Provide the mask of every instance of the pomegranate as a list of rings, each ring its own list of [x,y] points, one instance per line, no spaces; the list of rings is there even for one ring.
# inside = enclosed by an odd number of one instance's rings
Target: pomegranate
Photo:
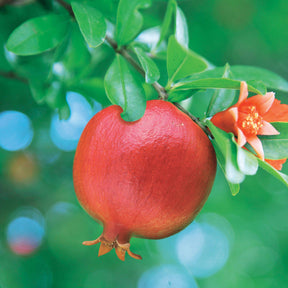
[[[171,103],[161,100],[152,100],[147,102],[146,112],[140,120],[133,122],[126,122],[120,116],[122,109],[118,106],[114,105],[104,109],[95,115],[86,126],[80,138],[75,155],[73,171],[74,184],[77,197],[81,205],[93,218],[102,223],[104,227],[102,235],[94,241],[84,241],[83,245],[92,245],[100,242],[99,256],[104,254],[115,248],[118,257],[124,261],[126,252],[132,257],[141,260],[141,256],[131,252],[129,241],[132,236],[141,238],[156,239],[165,238],[178,232],[190,224],[204,204],[211,190],[215,176],[216,168],[216,159],[213,147],[205,133],[185,114],[178,109]]]

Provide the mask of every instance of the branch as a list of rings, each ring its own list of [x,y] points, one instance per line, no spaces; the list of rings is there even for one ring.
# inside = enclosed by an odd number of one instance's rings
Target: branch
[[[106,36],[106,40],[109,45],[114,49],[116,53],[118,53],[124,57],[144,78],[145,76],[145,72],[142,67],[138,64],[130,54],[128,50],[124,47],[121,47],[119,50],[117,44],[113,39],[108,36]],[[173,102],[174,105],[180,110],[193,120],[207,135],[213,139],[213,137],[210,131],[198,118],[193,115],[177,102]],[[156,81],[152,85],[157,92],[158,92],[159,98],[163,100],[167,100],[168,99],[168,95],[164,87]]]
[[[115,52],[123,56],[144,78],[145,76],[145,72],[141,66],[138,63],[131,55],[127,49],[127,48],[123,46],[119,48],[117,42],[113,39],[110,36],[106,35],[105,39],[108,44],[113,48]],[[173,102],[174,105],[180,110],[193,120],[207,135],[213,139],[213,137],[210,131],[198,118],[193,115],[177,102]],[[157,92],[159,96],[159,99],[166,100],[168,99],[168,95],[167,92],[163,86],[156,81],[152,85]],[[62,0],[54,0],[57,2],[64,8],[66,9],[73,18],[75,18],[75,16],[72,9],[70,5]]]
[[[0,0],[0,8],[13,3],[11,2],[14,2],[14,0]]]
[[[11,71],[0,71],[0,76],[3,77],[11,79],[14,79],[20,81],[24,83],[28,83],[28,80],[27,79],[16,74],[15,72]]]
[[[145,76],[145,72],[141,66],[136,62],[125,47],[120,47],[122,48],[118,49],[118,46],[114,39],[113,39],[107,35],[106,35],[105,39],[108,44],[113,48],[115,52],[123,56],[144,78]],[[157,82],[154,82],[152,85],[157,92],[159,96],[159,98],[163,100],[167,100],[168,99],[168,95],[164,87]],[[75,18],[74,12],[73,11],[71,5],[62,0],[54,0],[65,9],[67,10],[71,17]]]
[[[108,44],[113,48],[115,52],[123,56],[144,78],[145,76],[145,72],[138,62],[134,59],[126,48],[122,46],[120,50],[115,40],[110,37],[106,35],[105,39]],[[213,138],[213,137],[210,131],[198,118],[193,115],[177,102],[173,102],[174,105],[194,121],[209,137]],[[168,99],[168,94],[164,87],[156,81],[152,85],[159,95],[159,99],[166,100]],[[0,76],[8,78],[17,79],[27,84],[28,80],[19,76],[13,72],[6,72],[0,71]],[[67,3],[63,0],[54,0],[68,12],[71,17],[75,19],[75,16],[73,11],[71,5]],[[7,3],[14,1],[12,0],[1,0]],[[0,2],[0,8],[2,3]]]
[[[69,13],[71,17],[75,19],[75,16],[73,11],[71,5],[66,2],[62,0],[55,0],[55,2],[56,2],[64,8]]]
[[[106,36],[106,41],[115,51],[117,53],[123,56],[144,78],[145,76],[145,72],[141,66],[138,63],[131,55],[128,50],[124,47],[122,46],[119,50],[117,43],[112,38],[107,35]],[[168,99],[168,95],[164,87],[161,85],[156,81],[157,82],[155,82],[151,84],[157,92],[159,96],[159,99],[166,100]]]

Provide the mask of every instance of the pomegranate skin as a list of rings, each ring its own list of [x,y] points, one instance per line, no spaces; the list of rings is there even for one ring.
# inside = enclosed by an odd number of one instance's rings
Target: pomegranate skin
[[[124,260],[126,250],[129,255],[135,258],[141,258],[129,250],[129,241],[132,236],[153,239],[158,239],[167,237],[178,232],[187,226],[192,221],[203,206],[209,195],[214,181],[216,170],[216,158],[212,144],[204,132],[185,114],[178,109],[171,103],[161,100],[152,100],[147,102],[146,112],[140,120],[133,122],[125,122],[120,115],[122,111],[121,107],[114,105],[104,109],[95,115],[86,126],[80,138],[75,155],[73,173],[75,192],[80,203],[87,212],[104,226],[103,234],[97,240],[84,242],[83,244],[90,245],[101,242],[99,255],[105,254],[113,248],[121,248],[116,250],[118,257]]]

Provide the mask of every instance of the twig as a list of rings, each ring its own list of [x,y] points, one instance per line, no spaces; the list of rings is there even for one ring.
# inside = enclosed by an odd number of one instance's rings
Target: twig
[[[27,79],[16,74],[15,72],[11,71],[0,71],[0,76],[3,77],[11,79],[14,79],[20,81],[24,83],[28,83],[28,80]]]
[[[144,78],[145,76],[145,72],[143,69],[131,55],[128,50],[124,47],[121,47],[119,50],[117,43],[110,37],[106,35],[106,41],[115,51],[117,53],[123,56]],[[152,83],[152,85],[157,92],[159,96],[159,99],[166,100],[167,100],[168,96],[167,92],[166,92],[165,88],[156,81],[157,82]]]
[[[144,78],[145,76],[145,72],[141,66],[138,63],[131,55],[125,46],[123,46],[119,48],[116,41],[110,37],[111,36],[106,35],[105,39],[108,44],[113,48],[115,52],[123,56]],[[207,135],[213,139],[213,137],[210,131],[198,118],[193,115],[177,102],[173,102],[174,105],[180,110],[193,120]],[[167,92],[163,86],[156,81],[152,85],[157,92],[159,96],[159,99],[166,100],[168,99],[168,95]],[[65,8],[74,19],[76,17],[75,16],[70,5],[62,0],[54,0],[57,2]]]
[[[113,48],[115,52],[123,56],[144,78],[145,76],[145,72],[141,66],[138,63],[131,55],[127,49],[127,48],[123,46],[119,48],[116,41],[107,35],[106,35],[105,39],[108,44]],[[198,118],[193,115],[177,102],[173,102],[174,105],[194,121],[209,137],[213,138],[213,137],[210,131]],[[166,100],[168,99],[168,94],[164,87],[156,81],[152,85],[159,95],[159,99]],[[17,79],[27,84],[28,80],[19,76],[13,72],[6,72],[0,71],[0,76],[8,78]],[[54,0],[66,10],[74,20],[75,16],[73,11],[71,5],[62,0]],[[4,0],[4,2],[8,3],[14,0]],[[1,8],[1,1],[0,6]]]
[[[209,129],[204,125],[203,124],[199,119],[188,111],[182,106],[178,103],[177,102],[173,102],[174,105],[180,110],[192,119],[211,139],[215,139],[214,138]]]
[[[144,77],[145,77],[145,72],[142,68],[134,59],[130,54],[128,50],[124,47],[118,48],[117,44],[113,39],[108,36],[106,36],[106,40],[115,51],[115,52],[120,54]],[[193,115],[177,102],[173,102],[174,105],[180,110],[193,120],[207,135],[213,139],[213,137],[210,131],[198,118]],[[166,100],[168,99],[168,95],[164,87],[156,81],[152,85],[157,92],[159,96],[159,99]]]
[[[106,35],[105,39],[108,44],[113,48],[115,52],[123,56],[144,78],[145,76],[145,72],[142,67],[138,64],[130,54],[126,48],[124,47],[119,48],[115,40],[110,37]],[[154,82],[152,85],[157,92],[159,96],[159,98],[163,100],[167,100],[168,99],[168,95],[164,87],[157,82]],[[72,6],[62,0],[54,0],[58,3],[65,9],[68,11],[71,16],[71,17],[75,18],[75,16],[71,7]]]
[[[73,11],[71,5],[66,2],[62,0],[54,0],[65,9],[66,9],[68,13],[69,13],[72,18],[75,18],[74,12]]]
[[[14,2],[14,0],[0,0],[0,8],[13,3],[11,2]]]

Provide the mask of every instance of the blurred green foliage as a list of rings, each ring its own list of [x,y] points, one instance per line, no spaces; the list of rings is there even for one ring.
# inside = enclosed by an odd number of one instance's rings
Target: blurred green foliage
[[[165,257],[160,252],[161,241],[133,239],[131,244],[135,252],[144,256],[142,262],[127,258],[125,263],[120,262],[112,252],[98,259],[98,247],[86,247],[81,245],[82,241],[95,239],[101,232],[101,227],[85,213],[78,203],[73,190],[72,170],[74,150],[66,152],[55,146],[50,136],[52,119],[57,108],[64,119],[68,117],[66,98],[66,91],[80,92],[91,104],[93,97],[104,106],[109,104],[102,80],[113,59],[114,50],[105,45],[92,49],[86,46],[83,38],[74,24],[68,32],[71,37],[65,38],[58,48],[40,55],[26,56],[16,56],[7,51],[5,47],[10,33],[23,22],[34,17],[42,16],[53,11],[66,13],[59,4],[48,0],[36,1],[18,1],[18,5],[7,5],[0,8],[0,112],[13,110],[22,112],[28,116],[33,126],[34,136],[31,144],[23,150],[13,152],[0,148],[0,287],[17,288],[51,287],[58,288],[135,287],[145,271],[162,264],[180,265],[177,257],[164,258],[175,248],[170,246]],[[222,174],[219,170],[212,193],[195,222],[207,223],[227,232],[229,243],[229,258],[220,271],[208,277],[194,277],[199,287],[252,287],[287,287],[288,279],[288,213],[287,208],[288,198],[287,187],[262,170],[256,176],[246,177],[237,196],[232,197]],[[271,70],[288,79],[287,60],[288,6],[286,1],[235,0],[231,1],[216,0],[190,1],[177,1],[186,16],[190,36],[189,47],[217,66],[224,66],[226,62],[232,65],[246,65],[257,66]],[[45,232],[40,244],[28,255],[18,255],[9,242],[8,232],[9,224],[22,213],[25,207],[33,218],[35,208],[39,213]],[[164,17],[167,1],[154,0],[149,8],[141,11],[145,29],[160,25]],[[110,22],[115,22],[118,1],[112,0],[106,1],[102,0],[97,2],[97,7]],[[193,97],[191,110],[195,115],[207,107],[207,101],[199,94]],[[165,63],[159,59],[155,61],[161,73],[160,83],[164,84],[167,79]],[[145,83],[144,88],[147,98],[155,98],[155,91]],[[277,98],[288,104],[287,93],[277,91]],[[60,73],[51,73],[54,62],[62,64]],[[30,89],[26,79],[34,79]],[[220,215],[225,221],[216,222]],[[282,171],[287,174],[287,164]],[[8,73],[17,70],[17,75]]]

